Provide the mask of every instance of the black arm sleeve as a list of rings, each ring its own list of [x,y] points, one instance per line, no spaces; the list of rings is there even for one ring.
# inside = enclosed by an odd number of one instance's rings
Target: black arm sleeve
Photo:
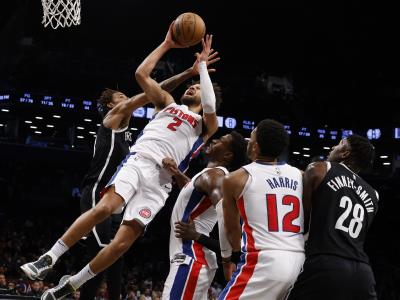
[[[218,255],[220,255],[220,245],[218,240],[211,238],[202,234],[201,234],[197,242],[202,245],[214,252]]]

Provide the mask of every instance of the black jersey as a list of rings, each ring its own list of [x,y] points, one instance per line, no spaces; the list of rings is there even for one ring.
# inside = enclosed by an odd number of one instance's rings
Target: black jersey
[[[327,163],[328,171],[325,177],[313,195],[311,216],[309,238],[306,244],[306,257],[319,254],[330,254],[339,256],[368,263],[368,258],[363,248],[364,243],[367,231],[378,209],[378,193],[367,183],[360,177],[354,173],[345,165],[338,163]]]
[[[101,125],[98,130],[94,148],[93,158],[92,159],[89,170],[83,180],[83,186],[92,185],[96,185],[95,189],[100,190],[106,185],[116,171],[117,168],[129,152],[129,147],[132,141],[132,134],[127,130],[116,131],[105,127]]]

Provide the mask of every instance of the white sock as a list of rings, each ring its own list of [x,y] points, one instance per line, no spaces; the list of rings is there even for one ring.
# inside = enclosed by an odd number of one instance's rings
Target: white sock
[[[91,271],[89,264],[87,264],[82,270],[73,276],[70,277],[69,280],[70,283],[75,290],[77,289],[87,281],[97,275],[95,273]]]
[[[68,251],[69,248],[60,238],[46,254],[50,255],[52,259],[52,264],[56,264],[55,263],[58,259],[60,257],[67,251]]]

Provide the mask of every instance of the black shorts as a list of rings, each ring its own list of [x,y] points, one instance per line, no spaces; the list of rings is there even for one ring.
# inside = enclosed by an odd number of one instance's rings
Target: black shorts
[[[103,247],[110,243],[117,231],[122,220],[122,214],[113,214],[108,218],[94,227],[90,234],[93,234],[95,239],[100,247]],[[86,185],[82,190],[82,195],[80,201],[81,214],[91,209],[94,205],[98,203],[100,199],[99,192],[99,188],[93,192],[94,188],[94,185]]]
[[[299,275],[297,280],[287,299],[290,300],[345,300],[376,300],[375,281],[373,273],[371,268],[368,264],[332,255],[318,255],[306,259],[302,271]]]

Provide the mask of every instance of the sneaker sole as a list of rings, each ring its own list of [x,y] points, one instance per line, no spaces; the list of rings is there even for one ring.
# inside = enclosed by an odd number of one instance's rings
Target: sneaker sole
[[[71,276],[72,275],[64,275],[59,281],[59,285],[61,285],[65,283]],[[59,299],[60,300],[61,300],[67,297],[68,295],[65,296]]]
[[[20,268],[30,280],[34,280],[38,279],[37,275],[28,267],[28,264],[23,264],[25,265],[20,266]]]
[[[40,299],[43,300],[52,300],[55,298],[51,297],[51,298],[48,297],[49,293],[48,291],[45,291],[42,295]]]
[[[47,290],[46,293],[45,291],[41,297],[41,300],[52,300],[56,299],[53,295],[49,294],[49,293]],[[61,285],[65,283],[71,276],[72,275],[64,275],[59,281],[59,285]],[[68,296],[69,295],[65,295],[64,297],[58,299],[61,300]]]
[[[20,266],[20,268],[25,274],[29,279],[34,280],[44,280],[48,272],[48,270],[42,273],[42,275],[37,275],[29,268],[28,264],[23,264],[25,265]]]
[[[65,283],[71,276],[72,275],[64,275],[59,281],[59,285],[61,285]]]

